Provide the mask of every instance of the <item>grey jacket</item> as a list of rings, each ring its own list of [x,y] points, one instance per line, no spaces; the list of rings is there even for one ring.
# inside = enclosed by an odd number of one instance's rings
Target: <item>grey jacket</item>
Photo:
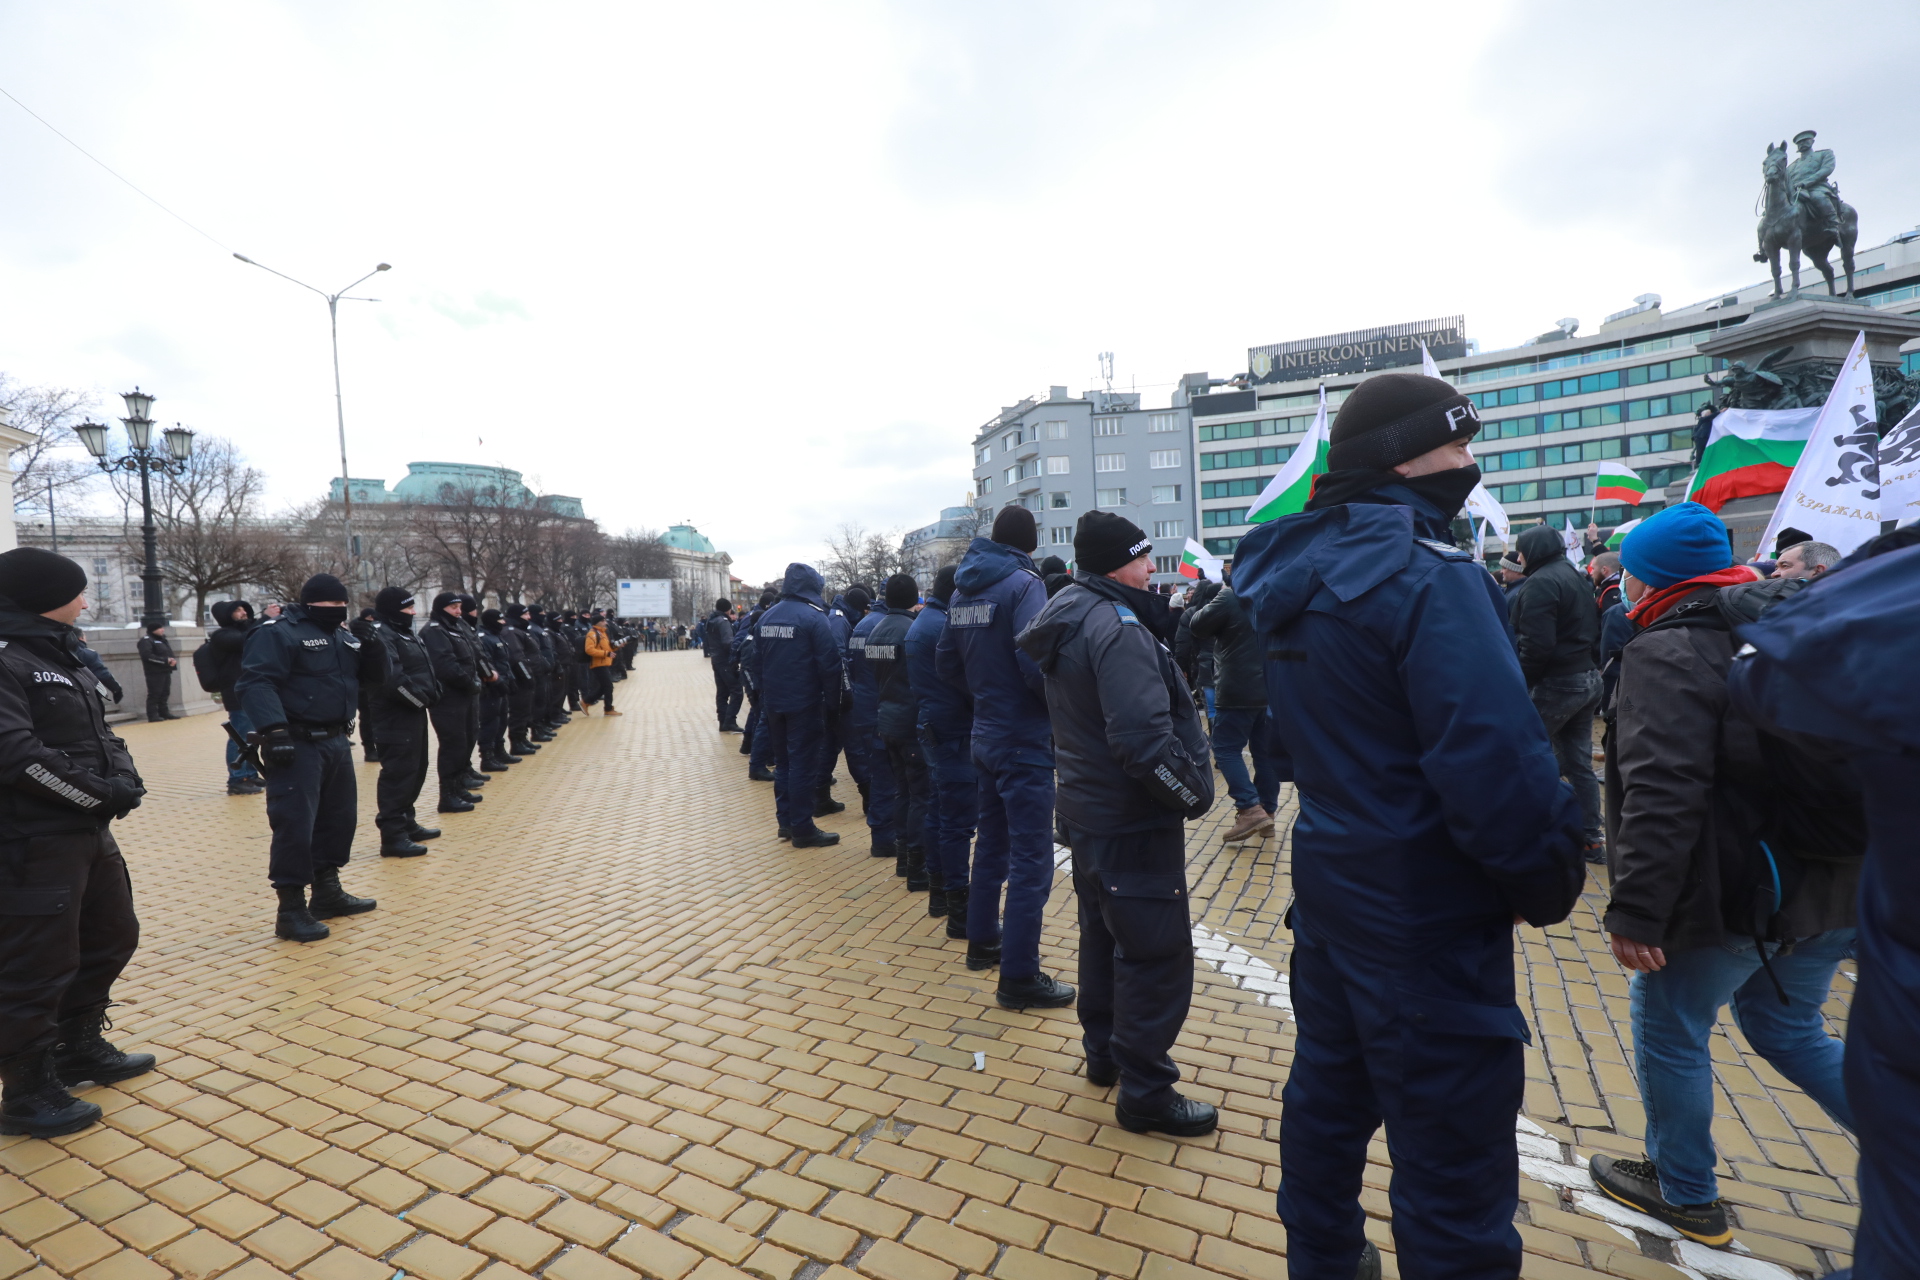
[[[1190,688],[1152,627],[1164,623],[1165,601],[1094,575],[1076,574],[1074,583],[1054,596],[1015,641],[1043,672],[1058,775],[1055,809],[1072,828],[1094,834],[1117,834],[1177,826],[1209,809],[1214,793],[1207,735],[1194,707]],[[1158,601],[1159,616],[1141,618]]]
[[[1263,709],[1268,705],[1264,666],[1264,645],[1232,589],[1223,589],[1185,620],[1193,638],[1214,641],[1214,686],[1217,707],[1230,709],[1243,708]]]

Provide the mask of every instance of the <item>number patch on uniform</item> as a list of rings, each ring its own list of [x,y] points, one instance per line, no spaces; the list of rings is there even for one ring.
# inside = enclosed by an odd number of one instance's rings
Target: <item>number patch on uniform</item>
[[[330,647],[331,641],[325,638],[310,638],[302,641],[303,645],[311,649],[322,649]]]
[[[63,675],[55,672],[39,670],[34,670],[32,673],[35,683],[57,683],[72,687],[76,687],[70,679]]]
[[[949,625],[955,627],[986,627],[992,624],[997,602],[987,601],[955,606],[949,610]]]
[[[763,624],[759,628],[759,633],[763,638],[794,639],[795,629],[794,625],[772,624]]]

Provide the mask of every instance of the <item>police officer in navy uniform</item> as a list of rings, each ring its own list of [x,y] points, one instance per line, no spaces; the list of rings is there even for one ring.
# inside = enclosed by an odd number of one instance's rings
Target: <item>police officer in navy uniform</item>
[[[923,606],[909,628],[904,643],[906,665],[917,709],[916,729],[927,764],[929,782],[927,856],[931,881],[929,914],[946,916],[946,937],[966,939],[971,876],[971,851],[977,811],[977,782],[971,759],[972,703],[965,687],[945,679],[937,669],[937,651],[948,622],[948,604],[954,589],[956,565],[941,568]]]
[[[978,778],[978,830],[969,902],[967,964],[970,969],[1001,968],[996,999],[1006,1009],[1071,1005],[1075,989],[1038,969],[1041,920],[1052,882],[1055,796],[1051,732],[1042,673],[1032,659],[1016,647],[1015,638],[1047,604],[1044,586],[1030,557],[1038,542],[1033,512],[1021,507],[1005,507],[995,517],[991,538],[974,538],[957,571],[947,626],[936,655],[941,676],[969,689],[974,704],[972,755]],[[1006,894],[1003,932],[999,899],[1004,882]]]
[[[1515,1275],[1521,1263],[1514,1121],[1522,1101],[1528,1026],[1514,999],[1515,920],[1543,927],[1567,918],[1585,884],[1578,811],[1531,701],[1505,623],[1504,599],[1490,575],[1454,543],[1451,524],[1480,478],[1467,444],[1479,423],[1470,400],[1441,379],[1389,372],[1366,379],[1346,398],[1331,429],[1329,461],[1303,512],[1259,525],[1237,547],[1234,588],[1263,639],[1274,748],[1300,802],[1293,835],[1291,998],[1298,1027],[1294,1061],[1283,1095],[1279,1204],[1292,1280],[1350,1280],[1366,1243],[1359,1197],[1370,1136],[1383,1121],[1394,1168],[1389,1193],[1399,1257],[1418,1260],[1422,1275]]]
[[[919,599],[918,585],[911,575],[900,574],[889,577],[883,587],[884,612],[866,633],[860,655],[876,685],[875,729],[894,793],[894,827],[901,850],[899,873],[905,875],[908,892],[930,891],[929,915],[937,917],[946,915],[944,875],[927,857],[928,768],[918,734],[918,709],[907,664],[906,641],[914,621],[913,610]]]
[[[897,876],[908,875],[906,849],[899,839],[896,781],[879,732],[879,693],[875,670],[866,661],[865,648],[869,636],[890,612],[882,601],[866,605],[847,642],[847,671],[851,696],[849,710],[839,721],[851,771],[854,759],[862,761],[861,789],[865,819],[869,829],[871,856],[894,858]]]
[[[1218,1122],[1215,1107],[1176,1092],[1179,1071],[1169,1054],[1187,1016],[1194,972],[1182,822],[1199,818],[1211,806],[1214,790],[1208,736],[1187,683],[1165,643],[1175,630],[1167,597],[1150,591],[1153,541],[1134,523],[1110,512],[1092,511],[1079,519],[1074,544],[1077,573],[1018,637],[1020,647],[1044,672],[1059,774],[1057,808],[1071,847],[1081,935],[1079,1016],[1090,1082],[1119,1085],[1116,1119],[1128,1131],[1195,1137],[1212,1132]]]
[[[764,591],[751,613],[739,620],[731,645],[730,656],[749,706],[740,752],[749,755],[749,780],[768,782],[774,781],[770,768],[772,759],[768,737],[760,731],[763,723],[760,710],[761,696],[752,655],[754,651],[753,628],[764,612],[778,597],[771,591]]]
[[[847,689],[841,656],[827,621],[822,576],[806,563],[788,565],[779,599],[764,612],[755,627],[753,655],[763,708],[760,732],[768,733],[775,764],[775,798],[779,835],[799,848],[830,846],[839,842],[838,833],[820,831],[813,821],[827,740],[826,720],[828,707],[838,708]]]
[[[338,873],[349,859],[357,818],[357,788],[348,740],[362,683],[378,686],[386,673],[383,648],[364,644],[346,628],[348,591],[336,576],[319,573],[302,586],[298,604],[286,606],[275,625],[255,628],[247,637],[236,691],[261,740],[258,754],[267,777],[266,805],[272,833],[269,874],[279,899],[275,932],[282,938],[306,943],[330,936],[320,919],[372,911],[378,903],[345,892]]]
[[[466,795],[487,781],[472,771],[473,752],[478,739],[479,699],[482,687],[480,652],[462,617],[462,598],[457,592],[443,591],[436,596],[430,618],[419,627],[419,638],[441,690],[439,701],[428,710],[437,742],[435,762],[443,804],[449,797]]]
[[[107,826],[139,805],[145,790],[122,741],[107,729],[99,687],[78,654],[79,634],[72,624],[86,607],[87,576],[76,562],[41,548],[18,548],[0,555],[0,1090],[0,1134],[47,1138],[75,1132],[99,1120],[102,1108],[66,1092],[85,1081],[104,1084],[145,1073],[155,1065],[150,1054],[125,1054],[104,1039],[112,987],[137,947],[139,933],[126,866]]]

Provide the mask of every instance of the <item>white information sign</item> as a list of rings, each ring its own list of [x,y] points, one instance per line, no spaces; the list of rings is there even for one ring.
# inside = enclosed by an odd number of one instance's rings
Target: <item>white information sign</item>
[[[641,579],[637,580],[619,580],[617,584],[617,615],[626,618],[665,618],[672,614],[672,579]]]

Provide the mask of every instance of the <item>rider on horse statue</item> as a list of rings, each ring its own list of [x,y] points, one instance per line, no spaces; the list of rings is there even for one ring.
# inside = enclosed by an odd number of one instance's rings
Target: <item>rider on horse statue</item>
[[[1840,237],[1838,191],[1831,179],[1835,166],[1834,152],[1829,149],[1813,149],[1816,131],[1806,129],[1792,138],[1799,152],[1787,169],[1787,180],[1796,201],[1810,212],[1807,221],[1809,227],[1819,227],[1836,240]]]

